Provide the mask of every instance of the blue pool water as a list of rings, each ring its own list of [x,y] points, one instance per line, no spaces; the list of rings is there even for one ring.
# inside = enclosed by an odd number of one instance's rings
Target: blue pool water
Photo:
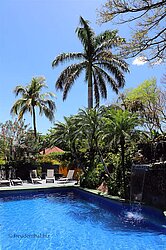
[[[166,250],[166,222],[164,216],[157,211],[133,205],[131,206],[121,203],[111,202],[103,198],[100,199],[95,196],[82,191],[66,189],[67,190],[29,192],[6,194],[0,194],[0,250],[8,250],[12,249],[21,250],[77,250],[109,250],[123,250],[127,249],[134,250]]]

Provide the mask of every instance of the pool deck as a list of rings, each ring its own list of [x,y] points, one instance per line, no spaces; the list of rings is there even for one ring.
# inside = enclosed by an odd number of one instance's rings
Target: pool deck
[[[26,182],[22,182],[24,183],[21,185],[20,184],[16,185],[12,186],[14,185],[6,186],[8,185],[4,186],[0,186],[0,191],[11,190],[22,190],[37,189],[41,189],[46,188],[44,189],[50,188],[63,187],[80,186],[77,183],[77,181],[73,181],[67,182],[61,181],[63,182],[56,181],[53,183],[46,183],[45,179],[44,181],[43,179],[39,184],[39,182],[34,184]]]

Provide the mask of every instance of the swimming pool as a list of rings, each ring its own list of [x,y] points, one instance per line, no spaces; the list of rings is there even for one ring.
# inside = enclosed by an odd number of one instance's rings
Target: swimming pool
[[[146,207],[142,207],[135,205],[129,205],[108,200],[75,188],[67,188],[63,189],[57,189],[14,192],[0,192],[0,250],[13,249],[20,250],[24,249],[41,250],[87,250],[91,249],[102,250],[123,250],[127,249],[134,250],[155,250],[166,249],[166,222],[164,216],[157,210]]]

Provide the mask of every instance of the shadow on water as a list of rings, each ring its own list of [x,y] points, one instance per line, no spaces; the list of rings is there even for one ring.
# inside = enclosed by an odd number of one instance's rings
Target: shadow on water
[[[165,226],[155,224],[149,221],[142,213],[128,210],[125,210],[118,214],[114,214],[114,213],[110,211],[106,211],[106,210],[94,205],[90,204],[81,204],[80,206],[76,205],[74,209],[68,211],[68,215],[70,216],[76,221],[81,224],[87,223],[87,222],[92,224],[92,225],[97,227],[98,226],[102,227],[102,229],[112,231],[112,232],[119,231],[128,232],[130,231],[139,233],[149,233],[166,234],[166,230]]]
[[[121,206],[117,210],[113,203],[109,208],[108,205],[106,207],[101,204],[92,201],[92,202],[87,201],[84,199],[80,199],[78,196],[75,201],[75,196],[72,201],[74,206],[68,211],[68,215],[72,217],[76,221],[81,224],[88,222],[95,226],[100,226],[105,230],[109,230],[113,232],[121,231],[126,232],[131,231],[139,233],[149,233],[166,234],[166,221],[163,216],[162,220],[157,218],[154,220],[144,212],[140,204],[136,205],[132,205],[128,204],[129,205]]]

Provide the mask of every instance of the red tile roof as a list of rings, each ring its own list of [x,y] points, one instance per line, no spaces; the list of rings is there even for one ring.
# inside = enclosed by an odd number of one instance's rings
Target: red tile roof
[[[48,148],[47,148],[40,153],[42,154],[46,154],[46,155],[51,153],[58,152],[65,152],[63,150],[55,146],[56,147]]]

